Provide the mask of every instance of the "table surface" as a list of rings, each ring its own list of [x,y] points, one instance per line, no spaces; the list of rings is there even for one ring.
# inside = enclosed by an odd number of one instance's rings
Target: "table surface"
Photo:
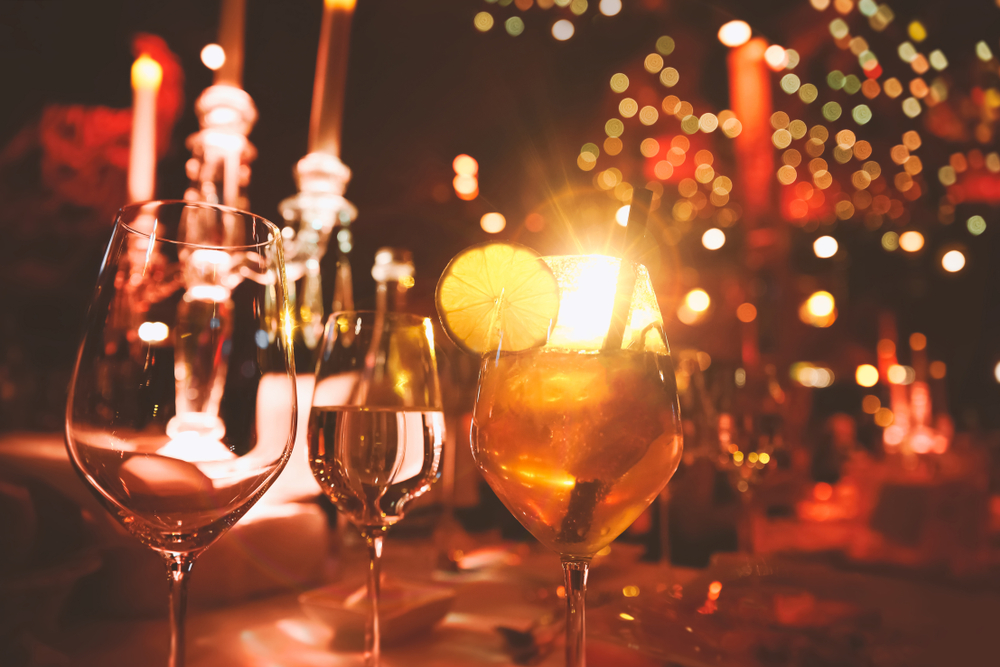
[[[388,580],[401,579],[453,588],[457,594],[450,612],[433,630],[401,645],[383,647],[383,664],[388,666],[481,665],[514,665],[496,626],[524,628],[563,606],[564,602],[552,594],[562,581],[558,557],[534,549],[525,555],[523,544],[510,547],[524,555],[521,564],[456,574],[437,572],[426,566],[433,548],[428,542],[387,540],[382,571]],[[360,654],[331,650],[332,629],[306,615],[295,591],[224,608],[191,611],[188,617],[187,654],[189,667],[269,666],[310,667],[363,664]],[[111,667],[166,663],[168,630],[166,619],[133,619],[79,618],[69,620],[57,644],[80,667]],[[682,582],[697,576],[697,571],[635,562],[636,550],[622,548],[617,558],[614,553],[592,569],[591,592],[621,590],[622,586],[642,581]],[[595,636],[588,651],[603,656],[612,656],[617,665],[641,667],[662,664],[616,642]],[[561,630],[541,661],[534,663],[545,667],[563,664]],[[363,575],[363,554],[356,549],[347,568],[339,574],[345,580],[359,580]],[[191,586],[197,586],[197,563],[192,575]],[[550,592],[547,599],[540,599],[538,593]]]
[[[797,604],[805,590],[813,590],[816,599],[834,599],[842,595],[877,617],[872,632],[878,645],[869,664],[879,667],[930,667],[949,664],[996,666],[999,652],[991,638],[1000,614],[1000,595],[895,578],[835,570],[827,566],[791,564],[780,585],[788,587],[790,581],[805,581],[804,589],[791,590],[786,598]],[[727,582],[723,594],[744,595],[749,588],[732,578],[734,563],[777,564],[777,560],[732,556],[705,572],[637,562],[634,552],[621,548],[593,567],[590,580],[591,620],[588,649],[592,666],[641,667],[668,664],[696,667],[724,664],[730,667],[809,664],[795,661],[759,662],[752,656],[725,652],[726,632],[742,630],[732,617],[713,619],[702,610],[684,615],[683,603],[669,608],[637,635],[641,650],[628,648],[630,634],[608,630],[627,625],[617,617],[641,600],[622,597],[625,587],[637,587],[647,597],[646,610],[663,608],[664,590],[683,588],[704,599],[707,582],[717,577]],[[383,649],[385,666],[514,665],[496,626],[524,628],[564,604],[552,594],[542,600],[538,592],[555,590],[561,579],[556,556],[533,550],[518,564],[457,575],[436,573],[423,565],[432,549],[429,543],[387,541],[385,571],[388,578],[405,577],[451,587],[457,592],[452,610],[435,628],[406,643]],[[334,631],[306,615],[295,591],[219,609],[192,611],[188,624],[188,666],[193,667],[265,666],[312,667],[362,664],[361,654],[333,651],[329,644]],[[167,626],[165,620],[77,619],[67,624],[57,645],[76,666],[115,667],[166,664]],[[561,640],[555,640],[537,665],[552,667],[563,664]],[[356,557],[343,576],[359,579],[364,563]],[[816,629],[803,628],[802,636],[816,638]],[[191,583],[197,587],[197,568]]]

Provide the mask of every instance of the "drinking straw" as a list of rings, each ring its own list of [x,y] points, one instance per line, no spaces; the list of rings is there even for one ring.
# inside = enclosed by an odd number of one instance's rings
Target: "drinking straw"
[[[610,326],[603,345],[603,351],[621,350],[624,334],[636,280],[636,269],[633,263],[638,256],[638,246],[645,234],[652,198],[652,192],[645,188],[634,192],[626,228],[625,238],[621,251],[621,263],[617,281]],[[567,513],[560,527],[559,538],[568,543],[578,543],[584,541],[592,525],[594,511],[610,490],[613,484],[601,479],[587,479],[577,478],[570,495]],[[635,463],[619,468],[614,465],[606,471],[608,479],[616,479],[631,467]]]
[[[611,322],[602,349],[606,351],[620,349],[622,345],[636,279],[636,269],[631,263],[637,259],[639,245],[645,234],[653,195],[650,190],[644,188],[640,190],[634,190],[625,232],[625,238],[621,252],[621,262],[613,305]]]

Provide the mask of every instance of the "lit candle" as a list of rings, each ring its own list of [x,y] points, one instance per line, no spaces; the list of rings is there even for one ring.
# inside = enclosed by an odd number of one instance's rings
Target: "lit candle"
[[[324,0],[324,11],[322,20],[310,124],[309,152],[321,152],[339,157],[344,95],[351,23],[356,0]]]
[[[158,92],[162,79],[162,68],[154,59],[144,54],[134,62],[131,72],[132,84],[134,93],[132,130],[128,179],[129,198],[131,202],[146,201],[153,198],[155,186],[156,146],[156,104]]]
[[[224,60],[219,68],[215,70],[214,83],[242,87],[242,77],[244,53],[245,15],[245,0],[222,0],[218,37],[218,41],[223,50]]]

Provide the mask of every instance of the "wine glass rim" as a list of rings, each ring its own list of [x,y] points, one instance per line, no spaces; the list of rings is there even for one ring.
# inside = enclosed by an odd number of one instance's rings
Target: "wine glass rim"
[[[281,240],[281,230],[272,222],[254,213],[236,208],[212,203],[183,200],[149,200],[126,205],[119,209],[116,222],[132,234],[155,241],[183,247],[211,249],[234,250],[241,250],[260,249]],[[158,208],[167,205],[181,205],[199,208],[211,209],[243,216],[262,223],[272,233],[273,239],[251,244],[241,244],[237,245],[217,244],[212,245],[187,242],[148,234],[135,228],[123,220],[124,212],[133,210],[140,211],[151,204]]]
[[[394,319],[411,320],[414,325],[422,324],[426,320],[433,320],[429,317],[414,313],[404,312],[390,312],[382,313]],[[338,316],[344,315],[349,316],[353,315],[376,316],[379,312],[375,310],[342,310],[331,313],[330,319],[334,319]]]

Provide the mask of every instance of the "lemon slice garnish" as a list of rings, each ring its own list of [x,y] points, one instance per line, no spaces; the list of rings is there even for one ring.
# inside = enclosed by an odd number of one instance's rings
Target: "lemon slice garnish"
[[[449,337],[461,348],[479,354],[499,349],[506,351],[520,351],[544,344],[558,313],[559,303],[559,288],[554,274],[534,250],[515,244],[494,242],[471,247],[456,255],[443,272],[436,289],[436,304],[441,321]]]

